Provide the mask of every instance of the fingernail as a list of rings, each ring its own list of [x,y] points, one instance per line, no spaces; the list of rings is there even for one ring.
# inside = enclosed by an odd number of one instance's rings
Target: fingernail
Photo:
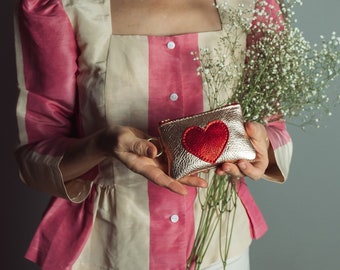
[[[201,183],[201,187],[204,188],[206,188],[208,185],[209,184],[205,181]]]
[[[155,158],[157,154],[154,148],[149,147],[147,150],[147,157],[151,158]]]
[[[242,162],[238,164],[239,168],[243,170],[246,169],[246,164]]]

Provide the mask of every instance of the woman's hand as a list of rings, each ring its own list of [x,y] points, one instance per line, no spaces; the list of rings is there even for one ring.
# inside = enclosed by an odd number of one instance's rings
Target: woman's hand
[[[184,185],[200,187],[206,187],[207,183],[204,179],[194,176],[189,176],[176,180],[168,176],[165,172],[167,168],[166,160],[163,154],[157,158],[158,148],[150,141],[148,141],[149,136],[148,136],[139,130],[129,127],[124,127],[120,126],[106,129],[97,134],[96,142],[98,149],[104,153],[107,157],[112,156],[118,159],[131,170],[142,175],[151,181],[170,190],[179,194],[185,195],[187,191]]]
[[[216,169],[216,173],[220,175],[229,174],[238,177],[247,176],[254,180],[260,179],[264,174],[269,164],[269,155],[270,145],[265,127],[261,124],[253,122],[246,122],[245,127],[246,131],[249,138],[256,151],[256,156],[254,161],[250,162],[246,160],[240,160],[235,163],[224,163]]]

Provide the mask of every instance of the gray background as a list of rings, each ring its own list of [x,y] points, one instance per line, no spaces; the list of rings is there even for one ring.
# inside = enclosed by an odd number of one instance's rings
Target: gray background
[[[327,270],[340,269],[340,210],[339,206],[340,180],[340,166],[339,162],[340,146],[340,106],[331,117],[322,123],[328,128],[312,129],[304,132],[297,128],[288,126],[294,142],[294,155],[288,182],[283,185],[261,181],[249,184],[257,201],[261,208],[270,228],[267,234],[260,240],[253,243],[251,250],[251,258],[252,270],[316,270],[323,269]],[[1,94],[0,116],[2,125],[1,132],[1,160],[0,164],[2,174],[0,203],[2,211],[0,244],[1,248],[1,270],[33,270],[38,268],[25,260],[23,254],[33,234],[48,201],[47,196],[26,187],[18,179],[13,153],[16,141],[16,125],[15,114],[16,90],[15,67],[12,26],[12,12],[15,1],[11,0],[3,0],[0,19],[1,35]],[[299,24],[305,33],[307,40],[316,41],[321,33],[327,36],[333,31],[340,33],[340,1],[334,0],[305,0],[304,5],[296,10],[299,17]],[[340,92],[340,79],[336,83]]]

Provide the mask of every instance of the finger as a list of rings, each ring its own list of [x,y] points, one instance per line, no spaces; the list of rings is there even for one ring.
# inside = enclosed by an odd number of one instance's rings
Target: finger
[[[144,139],[136,138],[129,144],[129,151],[139,156],[144,156],[152,158],[155,158],[157,155],[158,150],[156,146],[151,142]]]
[[[151,181],[158,185],[165,187],[174,192],[183,195],[187,195],[187,190],[184,185],[206,188],[209,184],[203,179],[199,177],[195,176],[187,176],[180,179],[176,180],[167,175],[164,171],[159,168],[153,166],[152,164],[148,166],[140,167],[141,168],[136,167],[136,171],[143,175]]]
[[[132,157],[129,161],[129,164],[133,164],[128,168],[133,171],[143,176],[149,180],[160,186],[165,187],[172,191],[181,195],[186,195],[187,191],[185,187],[179,182],[168,176],[161,168],[156,166],[156,160],[152,160],[146,157],[139,157],[139,158],[132,154],[127,154]]]
[[[191,175],[193,176],[187,176],[180,179],[178,181],[183,184],[190,186],[199,187],[204,188],[208,186],[208,185],[207,181],[202,178],[195,176]]]
[[[266,169],[269,163],[268,150],[270,145],[267,132],[264,126],[261,124],[253,122],[254,123],[250,122],[246,123],[246,127],[247,133],[256,151],[256,158],[252,164],[250,164],[254,167],[259,169],[259,171],[256,171],[253,175],[257,176],[260,173],[258,172]],[[239,163],[239,167],[241,166],[242,168],[243,163]],[[241,171],[246,172],[244,171],[246,170],[241,168]],[[244,164],[249,164],[250,163],[246,163]],[[249,166],[247,166],[248,170]],[[250,168],[252,167],[251,165]]]
[[[241,172],[241,171],[239,167],[235,164],[234,163],[230,163],[226,162],[227,163],[223,163],[220,167],[217,168],[216,172],[218,175],[222,175],[226,174],[231,175],[237,177],[241,177],[245,175]]]
[[[180,182],[175,180],[167,175],[162,171],[160,170],[154,171],[155,169],[156,168],[152,167],[148,170],[150,173],[150,177],[147,179],[149,179],[158,185],[165,187],[174,192],[181,195],[185,195],[187,194],[187,190],[186,189]]]
[[[120,129],[115,132],[119,134],[116,137],[116,139],[114,152],[119,155],[126,153],[132,153],[141,156],[153,157],[157,154],[157,150],[156,146],[147,140],[150,136],[137,129],[120,127]]]
[[[179,194],[183,195],[187,194],[187,191],[184,185],[192,186],[196,187],[200,187],[204,188],[208,186],[208,183],[203,179],[199,177],[195,176],[186,176],[178,180],[173,179],[161,170],[160,169],[153,166],[147,166],[149,167],[145,167],[141,173],[145,175],[149,179],[155,183],[159,185],[167,188]]]
[[[163,153],[163,146],[161,142],[158,138],[151,137],[147,139],[147,141],[152,143],[157,149],[157,152],[156,157],[160,157]]]
[[[242,160],[237,163],[237,165],[242,174],[246,175],[252,179],[254,180],[258,180],[264,175],[265,169],[266,167],[265,162],[260,162],[262,161],[252,163],[248,161]]]

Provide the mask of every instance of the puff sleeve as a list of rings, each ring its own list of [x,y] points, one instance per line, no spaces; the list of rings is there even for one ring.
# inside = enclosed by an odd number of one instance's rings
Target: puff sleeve
[[[22,0],[19,4],[16,15],[15,26],[15,38],[19,95],[17,105],[17,118],[20,144],[15,152],[21,178],[26,184],[36,189],[58,197],[62,197],[75,202],[80,202],[88,196],[91,186],[91,181],[85,181],[78,179],[64,183],[59,165],[67,146],[77,135],[77,114],[76,106],[77,94],[76,90],[77,60],[77,47],[72,26],[60,0]]]

